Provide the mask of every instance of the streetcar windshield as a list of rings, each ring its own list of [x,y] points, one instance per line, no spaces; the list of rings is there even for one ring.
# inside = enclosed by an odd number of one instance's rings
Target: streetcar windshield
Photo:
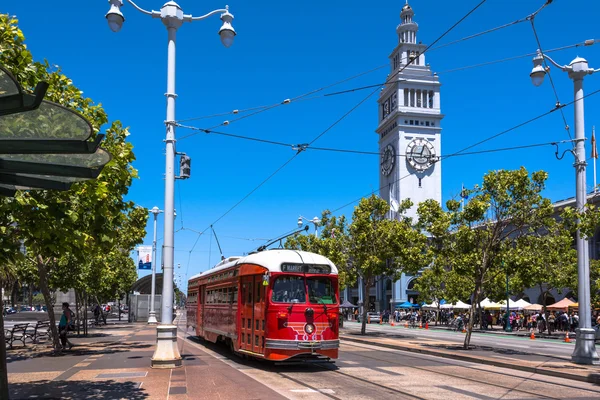
[[[272,302],[291,303],[306,303],[305,285],[304,278],[299,276],[281,276],[275,280],[272,291]]]
[[[307,283],[309,298],[309,302],[315,304],[335,304],[336,302],[335,292],[332,284],[330,279],[321,277],[314,277],[310,278],[307,278]]]

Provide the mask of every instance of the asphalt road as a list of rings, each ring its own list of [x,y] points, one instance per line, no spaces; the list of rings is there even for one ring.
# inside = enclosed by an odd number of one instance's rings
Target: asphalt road
[[[516,350],[551,356],[569,358],[574,350],[574,342],[569,343],[556,339],[542,339],[536,338],[534,341],[527,337],[513,336],[509,334],[491,333],[481,333],[473,331],[471,338],[471,344],[476,345],[502,349]],[[390,334],[401,334],[424,342],[436,340],[441,340],[456,343],[463,343],[465,334],[443,329],[410,329],[403,326],[396,326],[371,324],[367,326],[367,332],[380,332]],[[361,324],[354,322],[345,321],[343,329],[349,332],[355,332],[361,330]]]
[[[600,399],[600,387],[585,383],[502,368],[377,347],[372,345],[342,341],[339,358],[334,364],[289,366],[251,360],[247,361],[231,354],[225,346],[199,341],[189,336],[190,332],[179,331],[179,336],[186,341],[181,346],[195,346],[289,399],[298,400],[337,399],[341,400],[376,399],[485,399]]]

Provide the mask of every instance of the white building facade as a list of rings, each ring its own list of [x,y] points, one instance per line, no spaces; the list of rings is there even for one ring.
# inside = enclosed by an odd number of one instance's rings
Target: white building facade
[[[441,154],[441,128],[440,83],[437,75],[432,72],[423,52],[427,46],[417,40],[418,25],[413,19],[415,13],[408,3],[401,8],[400,23],[397,27],[398,43],[389,56],[390,62],[390,73],[378,100],[378,125],[376,132],[379,137],[379,150],[381,154],[380,183],[380,196],[390,204],[390,218],[397,218],[397,205],[403,200],[408,198],[413,202],[413,206],[408,212],[408,216],[415,218],[418,204],[428,199],[434,199],[441,203],[441,163],[438,158]],[[414,277],[403,274],[399,281],[391,283],[383,279],[376,289],[378,308],[389,308],[388,303],[396,304],[408,301],[417,301],[417,293],[412,289]]]
[[[416,210],[419,203],[430,198],[441,202],[441,162],[437,160],[441,153],[441,130],[440,83],[437,75],[432,72],[425,59],[424,51],[427,46],[417,40],[418,24],[413,20],[414,11],[408,3],[401,8],[400,23],[396,29],[398,43],[389,56],[390,64],[390,72],[378,100],[378,125],[376,132],[379,138],[379,151],[382,155],[379,171],[380,196],[390,204],[390,218],[398,218],[397,205],[403,200],[408,198],[413,202],[413,206],[408,212],[409,216],[416,217]],[[367,306],[369,310],[380,311],[406,301],[418,301],[418,293],[413,290],[414,276],[403,275],[399,281],[393,282],[388,278],[379,279],[369,295],[368,301],[364,301],[359,290],[355,289],[347,290],[343,297],[353,303]]]

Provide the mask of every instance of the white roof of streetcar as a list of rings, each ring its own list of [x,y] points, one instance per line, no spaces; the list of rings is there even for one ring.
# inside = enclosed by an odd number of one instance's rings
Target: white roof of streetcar
[[[230,257],[220,262],[211,269],[191,277],[190,280],[203,276],[206,276],[231,267],[242,264],[252,264],[262,266],[268,269],[269,272],[281,272],[281,263],[295,263],[312,264],[327,265],[331,267],[330,274],[337,275],[338,271],[337,267],[327,258],[318,254],[299,250],[279,249],[274,249],[255,253],[249,255],[244,257]]]

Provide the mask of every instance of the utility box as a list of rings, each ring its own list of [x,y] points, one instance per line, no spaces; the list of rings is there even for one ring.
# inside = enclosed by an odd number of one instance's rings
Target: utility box
[[[129,296],[129,315],[128,320],[131,322],[147,322],[149,316],[150,306],[150,299],[151,295],[147,294],[134,294]],[[161,320],[162,295],[155,295],[154,308],[157,321]]]

